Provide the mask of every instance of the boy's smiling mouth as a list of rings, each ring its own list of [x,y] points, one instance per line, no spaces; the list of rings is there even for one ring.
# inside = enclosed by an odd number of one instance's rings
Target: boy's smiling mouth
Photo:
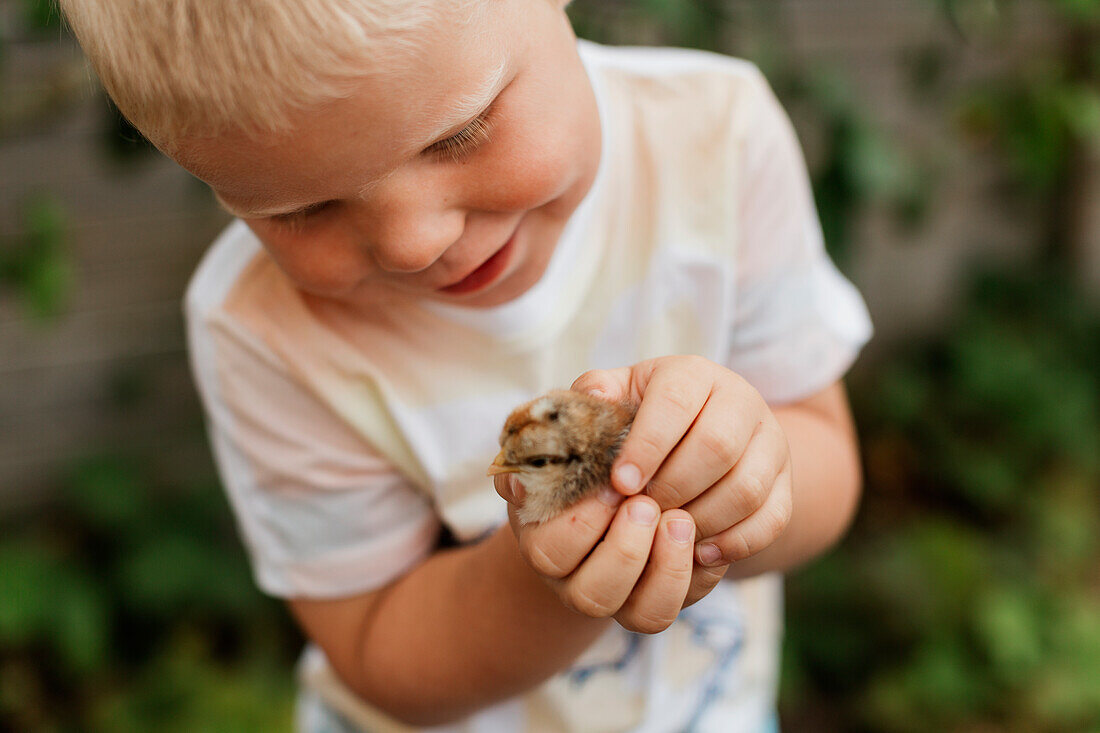
[[[496,281],[510,263],[516,236],[514,231],[505,244],[474,270],[458,281],[450,285],[439,288],[438,292],[450,295],[463,295],[472,293],[482,290]]]

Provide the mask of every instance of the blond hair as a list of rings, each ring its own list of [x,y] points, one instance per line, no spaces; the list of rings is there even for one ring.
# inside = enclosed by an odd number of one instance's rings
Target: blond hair
[[[352,81],[369,74],[382,53],[388,65],[417,52],[412,31],[439,17],[441,7],[456,9],[477,4],[474,0],[58,0],[64,14],[107,91],[124,114],[157,145],[168,151],[181,135],[212,135],[226,129],[276,130],[286,126],[290,112],[347,95]]]

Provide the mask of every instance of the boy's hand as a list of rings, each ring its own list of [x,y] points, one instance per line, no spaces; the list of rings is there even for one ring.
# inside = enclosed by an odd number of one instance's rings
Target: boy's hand
[[[541,524],[520,524],[515,513],[523,498],[522,485],[511,475],[494,476],[496,490],[509,504],[509,517],[521,551],[530,566],[546,581],[566,606],[583,615],[598,618],[614,617],[627,630],[654,634],[670,626],[684,604],[692,578],[694,525],[690,514],[677,508],[661,513],[656,501],[646,496],[626,497],[607,486]]]
[[[733,372],[698,356],[672,356],[645,361],[627,368],[589,371],[576,380],[572,388],[610,399],[626,399],[640,405],[635,419],[612,470],[612,486],[629,496],[643,490],[665,510],[679,506],[691,514],[699,533],[695,549],[696,568],[688,603],[708,593],[731,562],[748,558],[773,543],[786,530],[792,512],[790,451],[785,434],[765,401],[750,384]]]

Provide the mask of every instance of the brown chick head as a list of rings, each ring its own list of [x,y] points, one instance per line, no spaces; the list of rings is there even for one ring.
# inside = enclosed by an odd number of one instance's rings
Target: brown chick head
[[[583,393],[560,390],[550,392],[515,409],[509,416],[500,435],[501,450],[489,469],[489,474],[516,473],[526,495],[518,516],[522,522],[542,522],[558,513],[596,488],[609,482],[610,468],[634,418],[634,408],[628,404],[611,402]]]

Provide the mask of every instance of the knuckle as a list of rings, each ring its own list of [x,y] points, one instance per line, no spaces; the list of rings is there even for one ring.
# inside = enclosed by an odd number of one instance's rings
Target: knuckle
[[[701,356],[696,354],[689,354],[678,357],[678,360],[683,367],[692,370],[704,370],[709,368],[712,362]]]
[[[719,545],[722,550],[724,559],[735,562],[746,559],[754,554],[755,550],[754,544],[747,533],[743,532],[737,532],[727,539],[726,542]]]
[[[558,579],[562,578],[569,574],[570,569],[564,567],[562,563],[556,560],[537,542],[529,541],[522,545],[525,551],[524,553],[529,563],[536,572],[547,577]]]
[[[607,602],[597,598],[582,589],[573,587],[567,590],[563,599],[566,605],[578,613],[593,618],[609,618],[617,609],[611,607]]]
[[[608,507],[605,513],[599,514],[588,511],[577,511],[569,517],[574,526],[572,533],[577,537],[588,538],[589,544],[594,544],[597,538],[603,535],[614,515],[614,510]],[[603,509],[604,505],[600,503],[599,508]]]
[[[646,494],[656,501],[661,508],[678,506],[680,502],[679,499],[679,492],[668,482],[660,476],[656,476],[647,483],[646,488]]]
[[[642,611],[635,610],[626,618],[619,621],[629,630],[637,633],[648,634],[655,634],[666,630],[676,619],[676,615],[647,613]]]
[[[616,559],[619,564],[628,567],[637,566],[643,564],[648,557],[648,547],[644,547],[637,543],[633,542],[617,543],[614,548]]]
[[[665,450],[662,446],[659,435],[651,429],[646,431],[630,432],[628,439],[633,438],[633,444],[634,454],[640,461],[643,457],[650,463],[656,465],[664,456]]]
[[[782,533],[789,525],[792,517],[793,509],[793,505],[789,495],[781,500],[776,502],[775,507],[772,512],[773,526],[776,535]]]
[[[676,413],[694,413],[694,399],[689,388],[678,383],[665,385],[662,395],[662,399],[668,403]]]
[[[764,505],[770,490],[770,484],[766,482],[757,474],[748,474],[741,479],[739,488],[739,492],[745,509],[749,512],[754,511]]]
[[[701,432],[698,439],[701,448],[711,454],[719,465],[726,467],[733,466],[739,454],[733,439],[726,431],[712,428]]]

